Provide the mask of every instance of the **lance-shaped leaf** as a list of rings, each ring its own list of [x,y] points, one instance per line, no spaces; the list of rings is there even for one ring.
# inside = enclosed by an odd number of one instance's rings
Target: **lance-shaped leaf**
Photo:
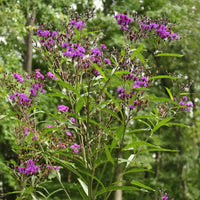
[[[164,56],[171,57],[182,57],[184,56],[180,54],[170,53],[160,53],[162,54],[157,54],[156,57]]]
[[[131,183],[132,184],[143,188],[149,190],[153,191],[155,190],[150,187],[145,185],[144,184],[134,180],[132,180]]]

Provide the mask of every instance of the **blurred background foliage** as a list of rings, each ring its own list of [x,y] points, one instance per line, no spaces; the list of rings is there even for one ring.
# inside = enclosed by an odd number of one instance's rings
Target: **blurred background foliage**
[[[163,44],[156,46],[149,40],[144,40],[145,50],[142,54],[150,56],[150,60],[149,65],[152,66],[152,73],[182,75],[181,79],[185,85],[189,84],[189,88],[186,92],[190,93],[190,98],[194,103],[193,111],[187,114],[179,113],[174,122],[181,122],[191,126],[189,128],[173,126],[169,128],[161,128],[154,137],[153,140],[158,142],[164,148],[168,148],[178,150],[178,153],[156,152],[148,152],[138,157],[135,164],[142,167],[146,167],[152,171],[139,173],[134,175],[134,179],[139,180],[145,184],[162,191],[164,190],[177,200],[200,200],[200,134],[199,130],[200,124],[199,96],[200,84],[200,61],[199,56],[200,34],[200,4],[199,0],[113,0],[89,0],[87,1],[81,0],[0,0],[0,72],[2,77],[4,72],[8,73],[13,71],[22,73],[24,69],[29,73],[34,69],[40,69],[43,73],[47,72],[48,68],[47,64],[43,61],[39,53],[34,51],[33,46],[27,44],[27,37],[31,37],[31,41],[36,40],[35,31],[39,24],[49,24],[57,30],[62,28],[60,22],[65,19],[69,19],[69,10],[72,8],[78,11],[79,14],[83,13],[88,9],[96,8],[94,19],[88,22],[89,30],[101,30],[101,34],[99,34],[99,43],[103,43],[110,49],[115,48],[120,49],[122,45],[119,39],[122,38],[122,34],[113,17],[114,13],[134,12],[154,18],[167,17],[176,25],[172,31],[179,33],[180,40],[171,42],[167,45]],[[11,192],[17,189],[17,182],[8,171],[3,173],[2,171],[6,171],[10,165],[6,162],[16,158],[10,147],[14,139],[12,135],[14,127],[14,122],[9,120],[4,119],[4,115],[0,115],[0,192]],[[171,81],[163,81],[158,82],[160,90],[156,89],[153,91],[155,95],[169,95],[162,88],[167,87],[172,90],[172,94],[175,96],[181,93],[180,88],[185,86],[183,85],[175,84]],[[124,193],[123,199],[127,199],[144,200],[156,199],[155,193],[137,192],[128,191]],[[43,110],[50,109],[54,112],[55,106],[57,100],[48,98],[42,100],[41,104]],[[183,55],[183,58],[162,57],[158,58],[155,55],[158,50],[169,53],[179,53]],[[67,180],[64,185],[71,188],[71,194],[75,193],[73,199],[81,199],[76,194],[77,185],[67,183]],[[1,98],[0,103],[0,113],[8,113],[10,108]],[[144,137],[145,132],[139,132],[131,137],[140,138]],[[52,199],[62,199],[62,192],[57,192]],[[144,128],[142,124],[133,124],[131,129],[140,128]],[[26,66],[26,59],[32,59],[31,66]],[[53,190],[59,189],[59,185],[55,181]],[[15,199],[15,194],[5,198],[10,200]],[[133,175],[125,176],[127,180],[133,179]],[[41,116],[41,120],[47,120],[48,116]],[[27,52],[31,50],[32,56],[27,57]],[[63,178],[67,175],[63,173]],[[32,26],[30,22],[32,19]]]

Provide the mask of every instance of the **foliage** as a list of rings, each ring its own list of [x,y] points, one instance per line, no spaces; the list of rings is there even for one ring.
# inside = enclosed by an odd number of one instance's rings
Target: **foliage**
[[[154,91],[161,79],[169,79],[173,84],[178,77],[152,74],[148,59],[143,56],[144,52],[148,52],[146,47],[142,44],[137,45],[136,41],[142,38],[153,38],[155,43],[177,39],[169,27],[168,20],[164,18],[156,21],[151,19],[142,18],[134,13],[134,27],[132,18],[122,14],[115,16],[124,34],[123,45],[120,51],[116,50],[108,51],[105,44],[98,44],[99,35],[98,31],[87,30],[87,24],[94,15],[93,10],[80,16],[76,13],[62,23],[63,30],[50,29],[43,25],[37,32],[39,39],[35,44],[35,49],[40,52],[44,60],[48,64],[49,70],[45,77],[37,68],[31,76],[13,73],[3,76],[1,84],[4,89],[1,95],[6,98],[11,105],[12,113],[4,117],[17,122],[14,129],[14,140],[11,146],[17,157],[11,161],[14,166],[11,174],[16,177],[19,183],[18,187],[19,199],[32,197],[33,198],[47,199],[62,190],[68,199],[108,199],[112,197],[112,191],[119,190],[131,191],[138,198],[143,192],[144,198],[149,196],[148,191],[159,191],[155,184],[151,184],[140,181],[140,172],[144,173],[150,172],[152,155],[158,152],[168,152],[174,151],[160,145],[155,134],[164,128],[176,125],[185,126],[174,121],[176,114],[188,111],[193,105],[185,95],[178,94],[174,96],[169,88],[165,88],[166,92],[154,96]],[[51,187],[55,178],[60,186],[56,189]],[[180,56],[180,54],[163,54],[159,56]],[[132,173],[137,174],[137,178],[129,179]],[[155,27],[149,28],[143,27],[156,23]],[[68,179],[69,184],[62,183],[64,178]],[[78,191],[72,193],[69,188]],[[146,157],[150,157],[148,161],[144,162]],[[167,198],[166,194],[161,199]]]

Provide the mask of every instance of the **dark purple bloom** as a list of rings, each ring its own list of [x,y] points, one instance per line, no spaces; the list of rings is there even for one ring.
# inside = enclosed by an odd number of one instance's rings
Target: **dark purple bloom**
[[[48,30],[44,30],[44,32],[41,32],[41,36],[44,37],[50,37],[51,35],[49,31]]]
[[[75,143],[76,144],[71,145],[71,148],[75,154],[78,154],[79,150],[81,147],[81,146]]]
[[[31,88],[30,90],[29,88],[30,94],[31,92],[30,96],[36,96],[37,94],[37,90],[33,88]]]
[[[70,108],[64,105],[58,105],[58,110],[61,112],[68,112],[69,109]]]
[[[132,23],[134,21],[126,15],[122,14],[119,14],[114,17],[117,19],[118,19],[117,22],[118,25],[121,25],[121,29],[123,30],[127,30],[127,29],[129,25],[129,23]]]
[[[129,109],[131,110],[135,108],[135,105],[131,104],[130,106],[129,104]]]
[[[93,68],[91,69],[93,70],[91,70],[94,75],[96,76],[100,76],[101,74],[97,69]]]
[[[18,80],[16,81],[23,83],[24,81],[21,75],[17,74],[18,73],[13,73],[13,77],[16,79]]]
[[[167,197],[169,196],[165,195],[161,197],[161,200],[167,200],[169,198]]]
[[[29,135],[28,129],[29,131],[28,127],[24,127],[23,129],[24,133],[25,136]]]
[[[9,95],[9,97],[11,100],[15,100],[15,95],[11,94],[13,95]]]
[[[183,101],[187,101],[187,97],[185,96],[182,97]]]
[[[182,98],[179,103],[180,106],[185,106],[185,104],[182,100]]]
[[[176,103],[177,101],[177,100],[174,96],[173,99]]]
[[[101,50],[97,48],[90,50],[90,53],[93,55],[97,56],[101,56]]]
[[[69,132],[66,132],[66,135],[70,137],[73,135]]]
[[[117,93],[123,93],[124,92],[124,88],[120,87],[122,88],[118,88],[117,91]]]
[[[133,87],[133,89],[138,88],[140,88],[140,85],[136,84],[134,84]]]
[[[85,28],[85,23],[80,20],[81,21],[76,22],[75,27],[76,29],[81,30],[84,26]]]
[[[104,62],[109,65],[111,64],[111,61],[108,59],[104,59]]]
[[[31,101],[32,100],[28,98],[25,93],[21,93],[19,96],[19,102],[17,103],[25,105],[30,105]]]
[[[44,79],[44,77],[39,71],[39,69],[36,69],[34,73],[35,78],[36,80],[40,78]]]
[[[56,37],[58,33],[57,31],[53,31],[52,34],[52,38],[56,38]]]
[[[52,72],[48,72],[47,75],[48,77],[55,80],[59,80]]]
[[[102,49],[106,49],[107,48],[104,44],[100,44],[100,46]]]
[[[193,107],[194,106],[192,102],[189,102],[185,105],[188,107]]]
[[[55,169],[53,170],[59,170],[59,167],[57,166],[52,167]]]
[[[76,122],[74,117],[71,117],[71,122],[75,124],[76,124]]]

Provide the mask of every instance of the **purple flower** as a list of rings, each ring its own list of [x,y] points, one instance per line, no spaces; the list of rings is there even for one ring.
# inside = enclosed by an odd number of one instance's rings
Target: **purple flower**
[[[101,50],[97,48],[90,50],[90,53],[95,56],[101,56]]]
[[[43,31],[45,32],[41,32],[41,36],[44,37],[50,37],[51,34],[50,33],[48,30]]]
[[[73,20],[69,22],[69,25],[73,25],[77,23],[76,22],[73,18]]]
[[[13,73],[13,77],[16,79],[18,80],[16,81],[23,83],[24,81],[21,75],[17,74],[18,73]]]
[[[39,166],[36,166],[33,161],[34,160],[29,160],[28,159],[26,168],[24,167],[20,167],[18,168],[19,172],[23,174],[32,175],[38,173],[39,169],[40,169]]]
[[[167,197],[169,196],[165,195],[161,197],[161,200],[167,200],[169,198]]]
[[[121,30],[127,30],[127,29],[129,25],[129,23],[132,23],[134,21],[126,15],[122,14],[119,14],[114,17],[117,19],[118,19],[117,22],[118,25],[121,25]]]
[[[193,107],[194,106],[192,102],[189,102],[185,105],[188,107]]]
[[[104,62],[109,65],[111,64],[111,61],[108,59],[104,59]]]
[[[133,89],[138,88],[140,88],[140,85],[136,84],[134,84],[133,87]]]
[[[29,131],[28,127],[24,127],[23,129],[24,133],[25,136],[29,135],[28,129]]]
[[[71,148],[75,154],[78,154],[79,150],[81,147],[81,146],[75,143],[76,144],[71,145]]]
[[[31,88],[30,90],[29,88],[30,94],[31,92],[30,96],[34,96],[33,97],[37,95],[37,90],[33,88]]]
[[[30,105],[31,101],[32,100],[28,98],[25,93],[20,93],[22,94],[18,93],[17,94],[16,96],[19,96],[19,102],[17,103],[25,105]],[[16,94],[16,93],[15,92],[15,94]]]
[[[176,103],[177,101],[177,100],[174,96],[173,99]]]
[[[57,31],[53,31],[52,34],[52,38],[56,38],[56,37],[58,33]]]
[[[24,174],[25,174],[25,167],[20,167],[18,168],[19,172],[19,173]]]
[[[74,117],[71,117],[71,122],[75,124],[76,124],[76,122]]]
[[[182,98],[179,103],[180,106],[185,106],[185,104],[182,100]]]
[[[185,96],[182,97],[183,101],[187,101],[187,97]]]
[[[57,166],[53,166],[54,170],[59,170],[59,167]]]
[[[146,82],[148,82],[148,78],[146,77],[141,77],[140,79]]]
[[[131,104],[130,106],[129,104],[129,109],[131,110],[135,108],[135,105]]]
[[[57,107],[60,112],[68,112],[69,109],[70,108],[64,105],[58,105]]]
[[[35,79],[36,80],[40,78],[44,79],[44,77],[39,71],[39,69],[36,69],[34,73]]]
[[[70,137],[73,135],[69,132],[66,132],[66,135]]]
[[[118,88],[117,90],[117,94],[118,92],[119,94],[124,92],[124,88],[120,87],[122,88]]]
[[[85,27],[85,23],[84,22],[80,20],[81,21],[76,22],[75,27],[76,29],[81,30],[82,30],[83,27]]]
[[[100,44],[100,46],[102,49],[106,49],[107,48],[104,44]]]
[[[9,95],[9,97],[11,100],[15,100],[15,95],[11,94],[13,95]]]
[[[46,128],[50,128],[54,126],[52,125],[47,125]]]
[[[47,75],[48,77],[55,80],[59,80],[52,72],[48,72]]]
[[[47,169],[52,169],[51,165],[47,165]]]
[[[97,69],[93,68],[92,68],[91,72],[96,76],[100,76],[101,74]]]

